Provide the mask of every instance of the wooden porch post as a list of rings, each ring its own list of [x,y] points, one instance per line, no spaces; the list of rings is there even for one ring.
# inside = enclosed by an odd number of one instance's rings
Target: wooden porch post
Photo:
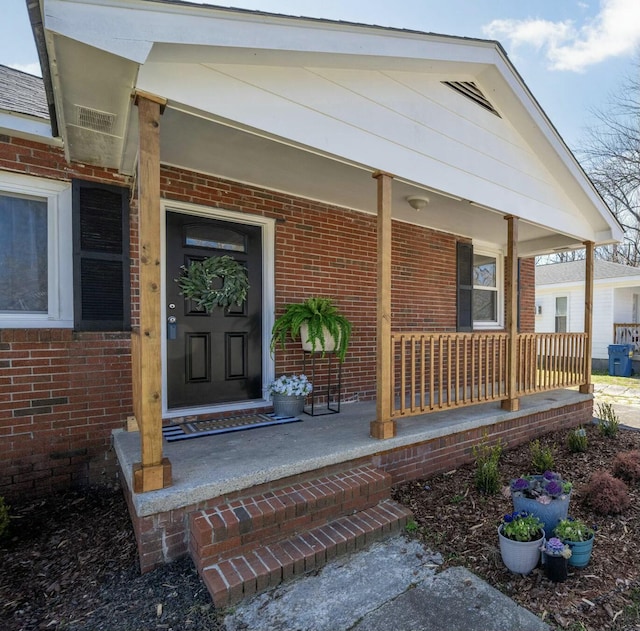
[[[580,392],[586,394],[593,393],[593,385],[591,381],[592,361],[592,333],[593,329],[592,320],[593,296],[594,272],[594,242],[589,241],[584,243],[586,247],[585,258],[585,298],[584,321],[584,331],[586,335],[585,345],[584,370],[584,383],[579,387]]]
[[[517,347],[517,337],[518,281],[518,254],[517,250],[518,232],[518,218],[513,216],[507,216],[508,228],[508,248],[506,270],[506,327],[509,338],[507,364],[507,399],[503,400],[501,404],[502,409],[513,411],[519,410],[519,400],[516,396],[517,388],[517,370],[518,366]]]
[[[392,419],[391,376],[391,251],[392,247],[391,190],[393,176],[382,172],[374,172],[373,177],[377,179],[377,317],[376,340],[376,420],[370,423],[370,436],[379,439],[387,439],[396,435],[396,424]]]
[[[134,492],[139,493],[160,489],[171,485],[171,466],[167,458],[163,458],[162,435],[161,326],[161,285],[160,264],[161,260],[160,225],[160,148],[159,124],[162,109],[166,103],[166,99],[144,93],[136,93],[135,102],[138,108],[139,126],[138,195],[140,326],[132,335],[133,393],[135,414],[140,428],[141,450],[141,462],[133,466]]]

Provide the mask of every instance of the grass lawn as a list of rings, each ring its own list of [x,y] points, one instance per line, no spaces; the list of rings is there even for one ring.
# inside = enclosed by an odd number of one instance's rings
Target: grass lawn
[[[601,372],[600,371],[592,373],[592,381],[594,384],[609,385],[616,385],[628,387],[640,388],[640,375],[634,375],[630,377],[610,376],[609,377],[608,372]]]

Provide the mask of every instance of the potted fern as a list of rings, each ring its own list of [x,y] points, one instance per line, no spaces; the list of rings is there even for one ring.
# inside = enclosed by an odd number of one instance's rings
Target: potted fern
[[[314,352],[322,352],[323,356],[327,352],[335,352],[340,362],[344,361],[350,338],[352,327],[351,322],[341,314],[330,298],[312,297],[301,302],[287,305],[283,314],[277,318],[272,328],[271,349],[272,354],[278,344],[283,348],[288,337],[295,340],[300,336],[303,350]]]

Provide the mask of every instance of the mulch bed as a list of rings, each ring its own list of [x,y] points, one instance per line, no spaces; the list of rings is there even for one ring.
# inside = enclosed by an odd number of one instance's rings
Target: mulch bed
[[[571,569],[567,582],[557,584],[548,580],[539,568],[527,576],[514,575],[507,570],[501,560],[496,529],[503,514],[513,511],[511,499],[501,493],[491,496],[481,495],[474,487],[474,465],[466,466],[433,478],[411,482],[396,489],[394,498],[412,509],[418,528],[416,534],[431,548],[441,552],[445,560],[442,568],[459,565],[466,567],[556,628],[586,631],[640,629],[640,487],[630,488],[631,506],[619,516],[599,516],[583,503],[583,489],[592,472],[602,469],[610,471],[616,453],[640,449],[640,432],[621,429],[616,438],[603,437],[596,426],[587,427],[589,445],[586,453],[571,453],[566,445],[567,432],[556,432],[541,438],[540,445],[552,447],[555,460],[554,469],[575,485],[568,513],[598,527],[590,564],[584,569]],[[520,475],[532,473],[530,447],[526,445],[510,450],[508,444],[499,464],[503,484]]]
[[[135,538],[121,491],[94,490],[83,492],[70,492],[27,502],[11,502],[11,532],[0,544],[0,630],[5,631],[32,631],[44,629],[58,631],[144,631],[148,630],[215,631],[221,628],[211,600],[190,559],[187,558],[140,576]]]

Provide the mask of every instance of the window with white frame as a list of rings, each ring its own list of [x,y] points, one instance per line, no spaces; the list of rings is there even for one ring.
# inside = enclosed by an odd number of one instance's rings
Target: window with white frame
[[[555,332],[559,333],[563,333],[567,332],[567,323],[568,303],[567,296],[555,297]]]
[[[32,313],[48,313],[47,210],[47,202],[43,199],[4,193],[0,192],[0,269],[4,270],[0,278],[0,312]]]
[[[487,328],[498,327],[502,325],[503,299],[503,289],[502,256],[498,253],[474,248],[473,257],[473,314],[474,328]]]
[[[70,239],[71,221],[70,184],[18,174],[2,173],[0,177],[0,292],[0,328],[16,327],[73,326],[72,302],[72,256]]]

